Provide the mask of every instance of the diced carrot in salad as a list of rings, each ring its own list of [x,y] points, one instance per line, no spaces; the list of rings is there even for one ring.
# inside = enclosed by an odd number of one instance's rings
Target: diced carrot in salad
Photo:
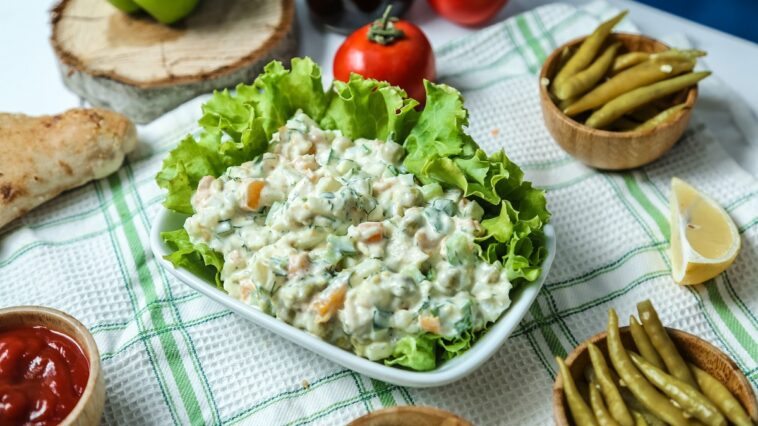
[[[384,227],[381,222],[364,222],[357,226],[359,232],[359,236],[362,241],[368,244],[375,243],[382,241],[383,237]]]
[[[419,325],[422,330],[432,333],[439,334],[441,333],[441,326],[439,318],[431,315],[424,314],[419,317]]]
[[[249,209],[256,210],[259,206],[260,201],[261,193],[265,185],[265,181],[261,180],[252,180],[248,185],[247,189],[246,204]]]
[[[316,322],[321,323],[328,322],[343,305],[347,291],[347,284],[336,285],[331,287],[322,292],[312,304],[312,306],[316,313]]]

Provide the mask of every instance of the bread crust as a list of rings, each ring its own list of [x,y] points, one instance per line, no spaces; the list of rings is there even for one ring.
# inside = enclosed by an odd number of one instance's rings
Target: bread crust
[[[132,151],[137,145],[135,125],[123,115],[104,109],[92,109],[76,108],[59,115],[34,117],[21,114],[0,113],[0,228],[34,208],[65,191],[111,174],[120,167],[126,154]]]

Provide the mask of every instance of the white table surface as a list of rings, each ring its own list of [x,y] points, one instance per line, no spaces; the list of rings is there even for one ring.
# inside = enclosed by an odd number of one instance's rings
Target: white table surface
[[[53,114],[81,104],[80,99],[65,88],[60,79],[52,50],[49,43],[50,29],[50,12],[55,0],[30,0],[26,1],[0,1],[0,93],[0,111],[33,114]],[[758,45],[722,32],[684,19],[630,0],[608,0],[615,5],[630,10],[630,18],[646,34],[658,39],[675,33],[683,34],[698,48],[708,51],[707,64],[724,83],[741,96],[754,113],[758,110],[758,85],[755,80],[758,67]],[[332,56],[344,37],[336,34],[320,32],[310,21],[304,0],[297,0],[301,45],[300,54],[310,56],[322,65],[326,82],[331,79]],[[457,26],[436,16],[425,0],[417,0],[405,18],[421,25],[435,47],[470,33],[474,30]],[[496,22],[531,8],[550,3],[550,0],[513,0],[497,15]],[[740,149],[728,149],[736,158],[744,157],[742,149],[751,149],[750,158],[758,158],[758,146],[744,143]],[[569,3],[581,4],[584,0],[562,0]]]

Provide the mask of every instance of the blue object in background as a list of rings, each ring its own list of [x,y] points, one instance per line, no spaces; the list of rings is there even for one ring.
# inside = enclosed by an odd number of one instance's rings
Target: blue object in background
[[[668,12],[739,37],[758,43],[758,0],[636,0],[638,1]]]

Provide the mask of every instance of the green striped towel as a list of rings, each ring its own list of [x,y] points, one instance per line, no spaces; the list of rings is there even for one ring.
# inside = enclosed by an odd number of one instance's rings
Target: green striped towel
[[[62,195],[7,227],[0,237],[0,306],[37,304],[53,306],[74,314],[91,329],[101,350],[107,388],[106,424],[342,424],[369,411],[398,404],[424,404],[449,409],[479,424],[550,424],[550,389],[555,373],[552,356],[564,355],[580,342],[605,327],[607,309],[614,306],[625,319],[639,299],[652,298],[666,323],[702,336],[729,353],[755,386],[758,382],[758,206],[758,183],[735,165],[699,118],[675,148],[657,163],[632,173],[599,173],[576,162],[557,147],[543,127],[535,76],[546,55],[560,43],[589,31],[602,19],[617,13],[607,3],[594,3],[579,9],[561,4],[549,5],[508,20],[437,50],[441,79],[463,90],[471,113],[471,134],[489,151],[502,147],[548,195],[558,238],[558,252],[547,283],[533,307],[504,347],[474,374],[454,384],[434,389],[405,389],[355,374],[249,323],[184,286],[159,267],[148,248],[148,234],[163,197],[153,179],[167,151],[186,133],[195,131],[203,97],[190,102],[140,130],[141,145],[117,174]],[[743,239],[743,250],[732,268],[705,286],[679,287],[672,282],[667,254],[669,179],[676,174],[716,198],[733,215]]]

